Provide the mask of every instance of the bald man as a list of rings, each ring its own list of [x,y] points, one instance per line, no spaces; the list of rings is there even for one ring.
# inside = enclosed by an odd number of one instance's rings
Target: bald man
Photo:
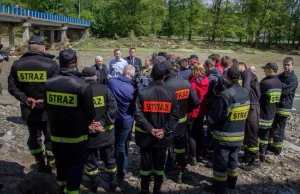
[[[95,64],[92,66],[91,67],[92,70],[96,72],[95,73],[97,77],[97,83],[101,84],[108,85],[108,72],[107,65],[103,63],[103,58],[100,56],[96,56],[95,59]]]
[[[247,68],[254,73],[255,73],[256,69],[255,66],[252,65]]]

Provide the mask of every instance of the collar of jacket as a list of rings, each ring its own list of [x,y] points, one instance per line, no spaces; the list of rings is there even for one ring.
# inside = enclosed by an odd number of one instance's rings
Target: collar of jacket
[[[190,77],[190,81],[199,82],[205,78],[205,75],[194,75],[196,76],[192,76]]]
[[[289,77],[294,74],[294,70],[292,70],[292,71],[287,74],[287,75],[283,72],[282,71],[282,76],[287,77]]]
[[[174,71],[166,75],[164,81],[166,81],[170,78],[172,77],[176,77],[178,74],[178,72],[174,72]]]
[[[150,85],[164,85],[164,84],[163,80],[158,80],[156,81],[152,81],[151,80]]]
[[[33,56],[38,55],[52,59],[54,59],[55,55],[52,55],[48,53],[39,51],[31,50],[33,51],[27,51],[20,57],[22,58],[30,56]]]
[[[89,83],[96,82],[93,77],[84,77],[84,80]]]
[[[279,76],[277,75],[268,75],[270,76],[266,76],[265,79],[277,78]]]
[[[103,68],[107,65],[104,64],[100,65],[94,64],[95,68],[96,66],[97,71],[100,67]]]
[[[117,79],[121,81],[125,82],[129,84],[134,85],[133,80],[125,76],[121,75],[117,78]]]
[[[61,68],[60,71],[60,75],[65,76],[75,76],[81,78],[82,77],[81,73],[76,71],[72,69],[66,68]]]
[[[207,76],[212,75],[219,75],[220,77],[221,73],[218,69],[214,67],[214,68],[208,71],[207,72]]]

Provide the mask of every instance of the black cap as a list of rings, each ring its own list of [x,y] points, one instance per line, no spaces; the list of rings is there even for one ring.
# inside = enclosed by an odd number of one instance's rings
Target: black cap
[[[161,77],[159,76],[164,76],[166,73],[166,69],[164,64],[162,63],[157,63],[153,65],[151,72],[151,74],[155,75]]]
[[[194,54],[192,54],[189,58],[189,59],[193,58],[198,60],[198,56]]]
[[[62,50],[59,52],[59,56],[56,58],[59,59],[60,62],[64,64],[74,64],[76,62],[77,58],[76,52],[74,50],[70,49],[64,49],[66,50]]]
[[[42,36],[32,35],[29,41],[29,45],[30,44],[45,45],[44,37]]]
[[[261,66],[261,68],[265,69],[269,69],[278,70],[278,65],[274,62],[270,62],[268,63],[264,66]]]
[[[96,75],[94,70],[88,67],[84,67],[82,71],[82,76],[87,77],[92,77]]]
[[[230,68],[227,70],[227,77],[228,77],[232,79],[238,79],[240,77],[240,73],[239,69],[238,69],[234,67]]]
[[[167,60],[166,60],[161,63],[165,66],[166,70],[174,68],[173,67],[173,66],[171,62]]]

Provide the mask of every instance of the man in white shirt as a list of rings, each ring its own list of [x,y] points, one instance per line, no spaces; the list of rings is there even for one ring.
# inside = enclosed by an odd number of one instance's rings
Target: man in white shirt
[[[121,76],[124,68],[124,67],[128,65],[127,61],[121,58],[121,53],[120,49],[116,49],[115,48],[114,53],[115,58],[110,61],[109,66],[109,74],[111,78],[118,78],[120,74]]]

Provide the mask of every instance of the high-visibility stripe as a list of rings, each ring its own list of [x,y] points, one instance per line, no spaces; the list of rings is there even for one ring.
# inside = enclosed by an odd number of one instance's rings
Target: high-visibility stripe
[[[213,175],[214,175],[218,176],[223,177],[227,176],[227,174],[228,173],[224,172],[213,171]]]
[[[184,117],[180,119],[179,118],[179,123],[183,123],[183,122],[187,121],[187,116]]]
[[[210,124],[214,124],[215,122],[209,117],[208,116],[208,120]]]
[[[109,125],[104,127],[102,127],[104,128],[101,130],[106,131],[113,129],[114,127],[114,125]]]
[[[227,180],[227,176],[219,176],[213,175],[213,179],[219,181],[226,181]]]
[[[99,171],[97,168],[96,170],[90,171],[86,170],[86,174],[89,175],[96,175],[100,172]]]
[[[248,149],[248,151],[252,152],[260,150],[259,149],[259,147],[255,146],[257,147],[250,147],[246,148]]]
[[[280,148],[283,147],[283,142],[275,142],[271,145],[274,147]]]
[[[151,173],[151,171],[146,171],[140,170],[140,175],[147,176],[149,176]]]
[[[270,142],[266,140],[259,140],[259,143],[262,144],[268,144]]]
[[[276,111],[277,114],[284,116],[290,116],[291,114],[292,109],[288,109],[278,108]]]
[[[54,156],[53,152],[48,150],[45,151],[46,155],[50,156]]]
[[[233,137],[240,136],[244,136],[244,132],[230,132],[232,133],[228,132],[223,132],[216,130],[215,129],[213,133],[219,136]]]
[[[178,154],[183,153],[185,153],[185,149],[184,148],[182,149],[176,149],[175,147],[174,152]]]
[[[149,133],[145,131],[140,128],[135,126],[135,130],[139,132],[145,133]]]
[[[217,134],[213,133],[213,138],[217,139],[218,140],[226,141],[230,142],[237,141],[242,141],[244,138],[244,136],[229,137],[216,135]]]
[[[262,127],[268,127],[272,126],[273,120],[267,120],[259,119],[259,126]]]
[[[269,138],[269,144],[273,144],[273,138]]]
[[[49,161],[50,164],[54,164],[55,163],[55,159]]]
[[[238,175],[238,171],[234,172],[229,172],[228,170],[227,174],[228,176],[233,177],[237,177]]]
[[[51,136],[51,140],[55,142],[62,143],[77,143],[88,140],[88,135],[84,135],[76,138],[71,138],[59,137]]]
[[[109,169],[105,168],[105,171],[108,172],[116,172],[117,170],[116,166],[115,168],[111,169]]]
[[[163,176],[164,175],[164,171],[154,170],[154,173],[159,176]]]
[[[67,185],[67,182],[65,181],[57,181],[57,182],[59,186],[63,186]]]
[[[79,191],[80,190],[68,191],[67,188],[65,188],[64,191],[65,194],[80,194]]]
[[[44,151],[44,149],[45,148],[41,147],[37,149],[30,149],[30,152],[32,155],[40,153]]]

